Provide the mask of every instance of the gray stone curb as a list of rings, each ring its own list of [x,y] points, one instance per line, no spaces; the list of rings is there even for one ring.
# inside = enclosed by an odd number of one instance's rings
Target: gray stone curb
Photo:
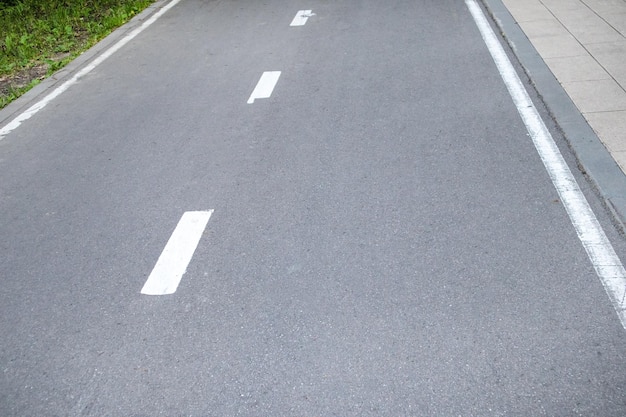
[[[572,101],[517,23],[501,0],[481,0],[485,7],[497,25],[527,74],[550,113],[559,126],[575,155],[582,170],[594,185],[612,213],[616,224],[624,234],[626,227],[626,176]]]

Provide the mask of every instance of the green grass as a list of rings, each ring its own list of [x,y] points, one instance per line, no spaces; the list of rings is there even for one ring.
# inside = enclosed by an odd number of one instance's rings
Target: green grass
[[[43,72],[49,75],[59,69],[151,4],[155,0],[0,0],[0,109],[39,82]]]

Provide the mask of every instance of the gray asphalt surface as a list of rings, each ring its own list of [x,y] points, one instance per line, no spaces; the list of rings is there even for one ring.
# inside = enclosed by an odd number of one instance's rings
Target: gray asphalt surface
[[[275,0],[262,2],[183,0],[145,31],[0,142],[0,416],[427,416],[581,415],[622,416],[626,413],[626,335],[532,144],[464,2],[456,1],[314,1],[304,4]],[[141,296],[140,290],[184,211],[215,209],[177,293],[167,296]],[[626,249],[602,204],[579,172],[574,172],[619,255]],[[271,98],[245,104],[263,71],[283,71]],[[315,12],[304,27],[288,27],[298,8]],[[552,131],[572,169],[577,168],[556,128]]]

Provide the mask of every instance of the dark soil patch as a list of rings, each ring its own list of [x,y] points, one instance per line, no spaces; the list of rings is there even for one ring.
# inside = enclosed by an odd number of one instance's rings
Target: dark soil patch
[[[11,91],[27,86],[34,80],[42,80],[45,78],[48,71],[48,64],[40,64],[21,71],[13,75],[0,77],[0,96],[8,96]]]

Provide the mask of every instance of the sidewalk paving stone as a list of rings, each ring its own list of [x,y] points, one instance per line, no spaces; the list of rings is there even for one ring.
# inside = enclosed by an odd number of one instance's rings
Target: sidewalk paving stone
[[[604,143],[611,151],[620,152],[626,152],[626,110],[620,110],[622,111],[588,113],[586,116],[592,126],[596,126],[596,131],[600,136],[609,139]]]
[[[567,57],[586,55],[587,51],[583,47],[576,39],[558,20],[552,18],[532,21],[520,22],[521,27],[527,35],[539,53],[544,58]]]
[[[584,114],[591,112],[601,112],[622,110],[626,110],[626,93],[614,79],[604,79],[602,80],[582,81],[563,83],[562,84],[565,89],[579,109]]]
[[[622,36],[626,37],[626,11],[622,12],[621,11],[617,13],[612,13],[604,17],[609,24],[616,30],[620,32]]]
[[[605,42],[615,42],[623,39],[622,35],[604,20],[597,15],[592,11],[587,9],[583,11],[572,13],[566,13],[558,15],[557,18],[578,41],[584,45]]]
[[[590,45],[587,48],[593,56],[620,85],[622,88],[626,88],[626,39],[616,42],[601,43]]]
[[[540,55],[622,170],[626,173],[626,0],[502,0],[505,5]]]
[[[611,79],[611,77],[599,63],[589,54],[579,56],[567,57],[546,58],[545,61],[557,78],[563,83],[578,81],[586,81]]]
[[[622,0],[582,0],[582,4],[583,3],[600,14],[601,15],[614,12],[616,10],[622,9],[626,9],[626,1]]]
[[[539,20],[548,18],[545,16],[552,16],[548,9],[538,0],[518,1],[512,1],[508,2],[508,6],[511,12],[515,14],[517,22],[522,22]]]

